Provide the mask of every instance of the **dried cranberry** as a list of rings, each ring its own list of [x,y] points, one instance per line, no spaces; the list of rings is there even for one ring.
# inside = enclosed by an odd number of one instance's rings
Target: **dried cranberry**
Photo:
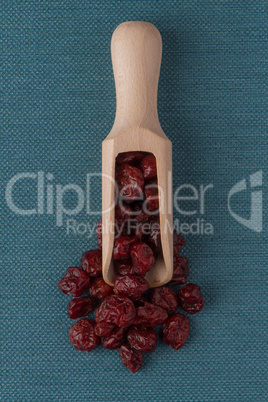
[[[144,193],[147,206],[147,209],[150,211],[154,211],[154,214],[159,208],[159,203],[158,190],[158,186],[156,181],[152,181],[154,182],[147,182],[149,183],[145,185],[144,189]]]
[[[92,296],[102,300],[103,299],[108,296],[112,294],[113,294],[113,288],[106,283],[103,278],[95,278],[91,283],[89,288],[89,292],[91,295]]]
[[[115,219],[116,221],[119,225],[129,220],[133,216],[133,212],[132,208],[128,205],[123,203],[120,203],[115,206]]]
[[[130,299],[125,296],[121,295],[111,295],[106,298],[95,311],[96,323],[105,323],[114,324],[120,327],[125,327],[129,326],[133,324],[135,318],[136,312],[134,304]]]
[[[81,262],[81,266],[84,271],[86,271],[89,276],[94,277],[101,276],[102,272],[102,252],[98,249],[94,250],[91,250],[86,252],[82,255]]]
[[[97,336],[102,337],[110,335],[113,330],[116,326],[115,324],[112,324],[104,322],[102,323],[98,323],[96,324],[94,329]]]
[[[143,353],[134,349],[129,345],[122,345],[119,351],[122,362],[125,366],[127,368],[133,372],[134,373],[135,373],[141,368],[143,361]]]
[[[74,267],[69,267],[66,272],[62,279],[58,282],[58,287],[63,293],[76,297],[82,296],[84,292],[88,289],[90,283],[90,279],[86,273],[82,270],[78,268]]]
[[[116,272],[118,276],[122,276],[130,274],[131,275],[135,274],[134,273],[132,266],[132,261],[129,259],[125,259],[127,260],[117,260],[116,263]]]
[[[174,230],[173,233],[173,245],[174,249],[178,251],[179,253],[180,251],[181,246],[185,245],[186,243],[185,239],[182,236],[178,231]]]
[[[149,180],[156,177],[157,172],[156,165],[156,159],[154,155],[146,155],[141,161],[139,166],[143,174],[145,180]]]
[[[174,290],[163,286],[163,287],[154,288],[150,295],[150,301],[152,304],[157,305],[163,308],[168,312],[175,311],[178,309],[178,299],[177,295]]]
[[[200,287],[198,285],[191,283],[187,284],[187,285],[180,289],[179,294],[179,299],[181,307],[188,313],[190,314],[194,314],[200,311],[204,305],[204,301],[202,295]]]
[[[143,154],[139,152],[135,151],[130,151],[132,152],[126,152],[118,154],[116,161],[117,164],[124,164],[122,163],[134,164],[138,162],[143,158]]]
[[[155,218],[151,221],[150,226],[150,233],[148,238],[148,242],[153,251],[155,256],[156,256],[160,253],[161,249],[161,241],[160,226],[159,219],[157,218]]]
[[[123,328],[117,327],[113,329],[110,335],[106,336],[101,338],[101,342],[103,346],[104,347],[111,350],[117,349],[125,342],[128,329],[129,328]]]
[[[122,197],[126,201],[133,201],[141,198],[143,191],[144,183],[144,179],[141,171],[137,168],[133,166],[126,164],[122,164],[124,165],[120,165],[116,168],[115,175],[115,179],[117,183],[120,197]]]
[[[186,283],[189,272],[188,261],[186,257],[180,256],[176,253],[174,253],[173,260],[173,276],[171,280],[168,284],[171,285],[181,285]]]
[[[76,349],[82,351],[89,352],[95,348],[99,343],[99,337],[95,334],[94,330],[95,322],[92,320],[84,318],[76,322],[72,325],[69,331],[69,339]]]
[[[98,223],[96,228],[97,244],[98,247],[101,251],[102,247],[102,218]]]
[[[67,312],[68,316],[72,319],[76,319],[87,315],[94,309],[95,305],[95,301],[93,298],[89,297],[81,297],[74,299],[69,302],[67,308]]]
[[[134,323],[134,325],[143,325],[149,327],[153,327],[163,323],[167,319],[168,315],[167,311],[161,307],[152,304],[147,302],[145,302],[144,306],[138,307],[136,311],[136,317]]]
[[[166,344],[176,350],[180,349],[184,344],[189,336],[190,330],[190,321],[185,315],[181,314],[171,314],[163,325],[162,330],[163,339]]]
[[[124,275],[126,276],[119,277],[115,280],[114,285],[114,292],[118,294],[128,296],[131,298],[135,298],[140,296],[144,293],[149,289],[149,285],[145,278],[144,278],[140,276],[128,275]]]
[[[130,250],[130,255],[132,259],[132,263],[134,272],[138,275],[142,275],[146,273],[148,270],[154,266],[156,262],[154,256],[153,252],[149,246],[146,243],[140,242],[133,245]]]
[[[112,258],[117,260],[120,259],[128,259],[130,256],[130,248],[133,244],[137,242],[139,240],[134,236],[129,237],[127,236],[122,236],[115,240],[114,245],[113,254]]]
[[[134,224],[134,234],[137,238],[139,241],[146,240],[148,234],[150,229],[150,223],[148,222],[143,223],[139,222],[136,221]]]
[[[127,338],[132,347],[137,350],[144,352],[151,352],[155,351],[157,344],[157,336],[155,331],[153,328],[149,328],[137,326],[132,326],[129,330],[127,336]]]
[[[148,302],[148,299],[146,295],[144,294],[138,297],[133,299],[133,300],[135,307],[144,306],[145,303]]]
[[[136,202],[133,207],[133,215],[137,221],[137,222],[141,222],[143,223],[149,220],[150,216],[145,210],[144,205],[142,202]]]

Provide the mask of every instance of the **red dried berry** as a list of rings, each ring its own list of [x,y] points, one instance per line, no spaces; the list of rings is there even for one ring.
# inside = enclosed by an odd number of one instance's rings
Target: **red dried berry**
[[[95,334],[100,337],[109,336],[113,330],[116,326],[115,324],[111,324],[104,322],[102,323],[97,323],[95,326],[94,331],[95,329]]]
[[[89,292],[91,295],[92,296],[102,300],[103,299],[112,294],[113,294],[113,288],[106,283],[103,278],[95,278],[91,283],[89,288]]]
[[[139,166],[143,174],[145,180],[149,180],[155,178],[157,173],[156,164],[156,159],[154,155],[146,155],[141,161]]]
[[[96,228],[97,244],[98,247],[101,251],[102,247],[102,218],[98,223]]]
[[[169,285],[182,285],[186,283],[189,272],[188,261],[186,257],[180,256],[176,253],[174,253],[173,258],[173,276],[171,280],[168,284]]]
[[[63,293],[76,297],[82,296],[84,292],[88,289],[90,283],[90,279],[86,273],[82,270],[78,268],[74,267],[69,267],[66,272],[62,279],[58,282],[58,287]]]
[[[117,349],[125,342],[128,329],[129,328],[123,328],[117,327],[113,329],[110,335],[101,338],[101,340],[102,346],[108,349],[113,350]]]
[[[114,324],[120,327],[127,327],[133,324],[136,314],[136,310],[134,304],[130,299],[125,296],[121,295],[111,295],[106,298],[95,311],[95,317],[97,323],[103,323]]]
[[[173,245],[174,249],[180,252],[181,245],[182,246],[186,244],[186,243],[185,239],[183,237],[178,231],[174,230],[173,233]]]
[[[180,349],[184,344],[189,336],[190,330],[190,321],[185,315],[181,314],[171,314],[163,325],[162,330],[163,339],[166,344],[176,350]]]
[[[81,262],[81,266],[84,271],[87,272],[88,275],[92,277],[96,277],[101,276],[102,272],[102,252],[98,249],[94,250],[91,250],[86,252],[82,255]]]
[[[138,241],[137,237],[133,236],[130,237],[126,236],[122,236],[115,240],[114,245],[113,254],[112,258],[116,260],[125,259],[131,258],[130,257],[130,247]]]
[[[136,298],[140,296],[144,293],[149,289],[149,284],[146,280],[146,279],[140,276],[128,275],[124,275],[126,276],[119,277],[115,280],[114,285],[114,292],[117,294],[123,295],[127,296],[131,298]]]
[[[144,189],[144,193],[148,211],[154,211],[154,214],[156,213],[155,211],[158,211],[159,207],[158,187],[157,182],[155,181],[151,182],[149,182],[145,185]]]
[[[141,222],[143,223],[148,221],[150,217],[150,215],[146,212],[145,207],[145,205],[141,202],[136,202],[133,207],[133,218],[134,216],[137,221],[137,222]]]
[[[119,351],[122,362],[126,368],[130,370],[134,373],[135,373],[141,368],[143,361],[143,353],[134,349],[129,345],[122,345]]]
[[[70,341],[74,346],[78,350],[82,351],[89,352],[95,348],[99,343],[99,337],[95,334],[94,330],[95,322],[92,320],[84,318],[76,322],[72,325],[69,331],[69,337]]]
[[[194,314],[198,312],[203,308],[204,304],[204,302],[200,287],[199,286],[192,283],[187,284],[187,285],[180,289],[179,294],[179,299],[181,307],[188,313],[190,314]]]
[[[75,319],[86,316],[87,315],[94,309],[95,305],[95,301],[93,298],[89,297],[81,297],[74,299],[69,302],[67,308],[67,313],[70,319]]]
[[[140,242],[133,245],[130,250],[130,255],[132,259],[132,263],[134,272],[138,275],[142,275],[144,274],[155,265],[156,262],[154,256],[153,252],[149,246],[146,243]]]
[[[155,256],[157,257],[161,250],[161,240],[160,227],[160,223],[158,218],[155,218],[151,221],[150,226],[150,233],[148,238],[148,242],[153,251]]]
[[[143,154],[139,152],[135,151],[130,151],[132,152],[127,152],[121,153],[117,156],[116,161],[117,164],[122,164],[126,163],[131,164],[135,164],[140,161],[143,157]]]
[[[153,327],[163,323],[167,319],[168,315],[167,311],[161,307],[152,304],[147,302],[145,302],[144,306],[138,307],[136,310],[136,317],[134,323],[134,325],[143,325],[147,327]]]
[[[144,184],[144,180],[142,172],[137,168],[133,166],[127,164],[123,164],[118,166],[115,171],[115,179],[118,186],[119,194],[125,201],[133,201],[141,198],[143,191]]]
[[[178,309],[178,299],[177,295],[174,290],[163,286],[163,287],[154,288],[150,295],[150,301],[152,304],[157,305],[163,308],[168,312],[175,311]]]
[[[127,260],[117,260],[116,263],[116,272],[118,276],[131,275],[135,274],[134,273],[132,266],[132,261],[129,259],[125,259]]]
[[[120,203],[115,206],[115,219],[118,225],[120,225],[133,217],[133,212],[132,208],[128,205],[123,203]]]
[[[153,328],[149,328],[137,326],[132,326],[129,330],[127,336],[127,338],[132,347],[137,350],[144,352],[151,352],[155,351],[157,344],[157,335],[154,329]]]

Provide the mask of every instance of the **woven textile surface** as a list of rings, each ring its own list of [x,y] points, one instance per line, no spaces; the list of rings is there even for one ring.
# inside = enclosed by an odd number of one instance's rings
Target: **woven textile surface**
[[[1,0],[0,5],[0,45],[1,228],[1,400],[9,401],[267,401],[267,217],[265,187],[267,180],[267,110],[268,24],[267,1],[151,0],[141,1]],[[162,34],[163,53],[158,95],[159,118],[164,131],[173,142],[174,191],[184,184],[179,194],[191,196],[188,200],[177,200],[174,217],[187,241],[182,253],[190,260],[190,281],[201,286],[206,304],[200,313],[191,317],[191,333],[184,347],[178,351],[172,350],[160,340],[155,354],[145,354],[143,368],[134,375],[122,365],[118,352],[98,347],[89,354],[76,351],[69,342],[68,331],[73,322],[66,315],[66,305],[71,298],[57,290],[57,283],[68,266],[78,266],[82,252],[96,247],[95,236],[90,236],[90,229],[101,217],[87,213],[86,202],[78,208],[77,193],[86,195],[87,174],[101,173],[101,143],[111,129],[115,113],[115,92],[110,53],[110,42],[113,31],[122,21],[141,20],[153,22]],[[88,203],[92,212],[101,209],[101,179],[91,177]],[[66,191],[63,199],[64,211],[60,207],[60,190],[70,184],[74,191]]]

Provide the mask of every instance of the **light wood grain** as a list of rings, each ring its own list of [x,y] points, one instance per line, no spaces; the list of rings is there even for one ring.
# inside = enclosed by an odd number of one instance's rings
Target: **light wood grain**
[[[112,260],[111,261],[114,239],[111,229],[114,223],[114,184],[115,158],[120,152],[135,151],[153,152],[156,158],[159,192],[160,229],[163,254],[157,260],[156,266],[147,273],[146,278],[149,282],[151,287],[160,286],[166,283],[171,279],[173,271],[173,237],[172,226],[173,222],[172,179],[172,145],[160,126],[157,110],[157,89],[161,62],[162,46],[161,35],[155,26],[151,23],[139,21],[133,21],[120,24],[112,35],[111,50],[116,90],[116,97],[117,101],[115,121],[111,131],[102,144],[102,209],[103,231],[102,239],[103,275],[105,281],[113,286],[116,276]]]

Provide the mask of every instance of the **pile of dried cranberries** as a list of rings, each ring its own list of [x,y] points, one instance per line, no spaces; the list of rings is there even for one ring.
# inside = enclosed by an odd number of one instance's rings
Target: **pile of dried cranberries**
[[[113,258],[118,276],[112,288],[102,279],[102,221],[96,227],[98,249],[85,252],[81,259],[81,268],[69,267],[57,286],[62,292],[75,298],[70,301],[67,307],[68,316],[72,319],[81,318],[70,327],[69,336],[71,342],[77,350],[89,352],[100,343],[107,349],[118,349],[124,365],[134,373],[139,370],[143,362],[143,352],[154,352],[157,344],[157,335],[154,327],[162,324],[162,338],[167,345],[177,350],[183,346],[190,332],[190,320],[183,313],[176,313],[179,307],[189,314],[195,314],[202,309],[204,302],[199,286],[192,283],[186,284],[189,271],[187,259],[180,255],[180,249],[185,243],[185,239],[175,230],[173,234],[173,251],[174,263],[172,280],[166,285],[149,290],[149,285],[145,278],[146,273],[155,265],[157,257],[161,252],[161,242],[159,226],[157,174],[155,156],[138,152],[120,153],[116,160],[115,176],[117,187],[115,196],[117,201],[115,209],[115,237]],[[169,285],[184,285],[177,294]],[[95,309],[95,321],[84,317]],[[81,297],[88,289],[90,296]]]

